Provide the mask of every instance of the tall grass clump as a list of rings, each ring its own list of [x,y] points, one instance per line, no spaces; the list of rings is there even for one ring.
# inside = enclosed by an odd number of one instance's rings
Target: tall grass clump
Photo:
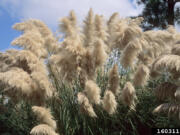
[[[70,12],[69,16],[60,19],[59,24],[59,31],[62,35],[63,39],[60,40],[42,21],[34,19],[15,24],[13,28],[22,32],[22,35],[12,41],[11,45],[20,47],[20,50],[12,49],[0,53],[0,84],[1,104],[4,108],[8,103],[13,103],[15,108],[19,111],[22,109],[22,104],[27,105],[31,110],[29,115],[37,119],[32,119],[27,130],[31,135],[84,135],[95,135],[100,134],[104,135],[131,134],[150,134],[151,127],[166,127],[170,122],[174,127],[180,124],[176,118],[180,116],[180,105],[179,101],[180,95],[180,62],[179,47],[180,35],[171,25],[167,30],[149,31],[143,31],[140,26],[144,18],[119,18],[118,13],[115,13],[107,20],[102,16],[93,13],[91,8],[88,14],[84,20],[84,24],[80,28],[74,11]],[[153,113],[162,113],[168,113],[168,117],[175,117],[175,119],[166,119],[165,115],[156,115]],[[22,113],[22,115],[28,111],[30,111],[25,109]],[[7,109],[4,113],[8,113]]]

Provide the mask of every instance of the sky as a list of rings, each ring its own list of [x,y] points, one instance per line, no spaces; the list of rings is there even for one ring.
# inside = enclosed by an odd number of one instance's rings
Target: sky
[[[87,14],[90,8],[92,8],[95,13],[105,15],[103,16],[108,17],[111,15],[115,12],[118,12],[121,17],[133,16],[137,16],[138,15],[142,12],[144,6],[140,6],[136,4],[136,0],[0,0],[0,51],[3,51],[11,47],[10,45],[11,41],[20,35],[20,32],[16,32],[18,31],[12,29],[13,24],[29,19],[39,19],[43,21],[54,31],[57,29],[58,24],[58,20],[63,17],[68,15],[70,10],[74,10],[79,20],[79,23],[81,23],[83,19]]]

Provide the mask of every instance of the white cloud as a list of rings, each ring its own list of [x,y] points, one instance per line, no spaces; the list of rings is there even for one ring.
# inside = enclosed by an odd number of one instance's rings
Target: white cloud
[[[102,14],[108,17],[109,16],[113,13],[115,12],[119,12],[120,16],[123,17],[128,16],[137,15],[142,12],[142,7],[138,7],[135,3],[136,0],[1,0],[0,5],[1,6],[8,11],[11,15],[12,16],[21,19],[35,18],[40,19],[44,21],[49,25],[53,27],[57,25],[58,21],[58,19],[64,16],[68,16],[69,11],[73,9],[78,17],[79,18],[81,19],[85,17],[87,13],[90,8],[93,8],[94,12],[100,14]]]

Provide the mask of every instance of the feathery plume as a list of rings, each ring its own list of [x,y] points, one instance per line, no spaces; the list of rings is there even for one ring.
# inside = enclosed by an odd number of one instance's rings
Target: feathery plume
[[[103,108],[110,114],[116,113],[115,112],[117,107],[117,103],[114,95],[110,90],[106,90],[103,98]]]
[[[59,24],[60,29],[64,34],[65,32],[65,38],[61,45],[60,51],[56,54],[51,56],[50,60],[51,62],[52,63],[57,64],[58,67],[61,75],[61,79],[62,77],[64,82],[65,81],[72,82],[73,79],[78,77],[79,73],[82,69],[81,68],[83,56],[85,55],[86,51],[84,47],[83,48],[83,43],[82,38],[75,23],[76,19],[75,18],[74,12],[71,12],[69,17],[66,17],[62,19],[60,25]]]
[[[6,72],[2,72],[2,74],[0,71],[0,82],[5,86],[9,88],[9,90],[11,89],[10,93],[8,94],[15,93],[21,95],[20,97],[27,96],[27,97],[31,94],[33,87],[34,84],[32,79],[31,78],[28,74],[28,73],[19,68],[13,67],[15,68],[10,68],[12,69]]]
[[[97,117],[97,115],[96,115],[92,106],[89,102],[88,98],[81,92],[79,92],[77,96],[78,104],[80,105],[81,109],[82,112],[86,113],[91,117]]]
[[[14,40],[13,40],[11,44],[13,45],[17,45],[18,46],[23,47],[23,49],[28,50],[35,54],[37,57],[41,58],[41,57],[45,58],[47,56],[47,52],[43,45],[44,43],[44,41],[41,36],[37,31],[29,31],[31,32],[27,32]]]
[[[83,32],[85,37],[84,38],[84,46],[87,47],[91,47],[94,41],[93,41],[95,38],[95,27],[94,20],[94,16],[92,8],[89,10],[89,11],[87,16],[85,20],[84,19],[84,24],[85,24],[83,29],[84,31]]]
[[[71,22],[73,27],[76,27],[77,23],[77,19],[74,11],[72,10],[71,9],[69,16],[69,18]]]
[[[100,94],[101,90],[97,85],[96,83],[91,80],[87,80],[89,81],[86,81],[85,87],[85,91],[84,91],[88,98],[91,103],[100,104],[101,100],[100,97],[101,99]]]
[[[60,31],[61,32],[65,33],[65,37],[72,36],[74,36],[72,35],[76,32],[75,31],[73,28],[71,21],[66,17],[64,19],[63,17],[60,21],[59,27]]]
[[[42,37],[47,37],[51,35],[53,35],[51,30],[50,30],[46,24],[41,21],[36,19],[31,19],[33,20],[29,20],[31,24],[32,22],[33,24],[36,28],[37,30],[38,28],[38,30],[41,34]]]
[[[15,45],[31,50],[34,53],[39,56],[40,55],[44,56],[43,57],[47,56],[47,49],[50,53],[51,52],[58,48],[57,43],[57,41],[52,32],[47,26],[47,25],[42,22],[42,21],[34,19],[30,19],[30,20],[25,21],[21,23],[18,23],[13,26],[14,29],[21,31],[25,32],[24,33],[23,35],[13,41],[12,44]],[[39,42],[40,41],[42,42]]]
[[[85,74],[84,76],[86,77],[85,81],[87,79],[91,80],[95,80],[96,75],[95,72],[96,74],[95,70],[96,70],[94,59],[95,59],[93,53],[94,53],[93,50],[91,50],[87,49],[85,55],[83,60],[82,58],[82,68]]]
[[[44,63],[36,56],[31,52],[27,50],[8,50],[0,56],[0,58],[6,58],[4,59],[5,61],[4,62],[8,61],[8,64],[5,64],[9,67],[3,72],[4,76],[6,74],[9,76],[5,76],[5,77],[7,81],[3,83],[6,83],[10,81],[14,82],[16,84],[12,84],[12,87],[16,86],[21,90],[20,86],[21,87],[24,87],[29,88],[27,87],[28,85],[30,90],[27,95],[30,100],[28,101],[38,102],[38,104],[42,104],[47,97],[51,97],[53,92],[53,88],[51,84],[48,79],[47,72]],[[15,82],[21,80],[22,76],[21,76],[19,80],[17,80],[17,77],[24,74],[25,79],[24,77],[22,82],[20,83]],[[10,72],[13,72],[15,79],[13,77],[9,77],[13,74]],[[14,71],[20,74],[18,75],[15,75]],[[11,84],[8,85],[11,87]],[[16,68],[15,70],[12,68]],[[22,95],[25,91],[22,93],[21,93]]]
[[[117,19],[119,15],[116,11],[115,13],[112,14],[107,23],[107,24],[109,27],[113,26],[117,21]],[[110,29],[112,28],[108,28]]]
[[[38,119],[41,123],[49,125],[52,129],[56,130],[56,123],[52,115],[51,114],[50,109],[49,109],[42,107],[37,106],[33,106],[32,109],[32,110],[36,115]]]
[[[142,47],[137,38],[136,40],[134,40],[128,44],[124,50],[123,49],[122,55],[120,60],[123,67],[125,68],[129,67],[133,67],[133,64],[134,60],[135,60],[142,49]]]
[[[116,33],[115,37],[116,35],[116,42],[115,40],[116,44],[115,47],[121,50],[125,49],[125,48],[129,43],[134,41],[134,39],[139,38],[142,34],[142,30],[139,26],[134,23],[130,24],[131,23],[127,23],[129,22],[128,19],[122,19],[118,22],[117,26],[115,34]],[[136,43],[134,44],[137,44],[137,40]]]
[[[114,95],[116,95],[120,92],[118,91],[119,89],[119,80],[118,67],[116,63],[112,68],[109,73],[109,77],[108,84],[108,86],[109,84],[108,89],[112,91]]]
[[[147,82],[149,78],[149,72],[150,72],[148,67],[142,64],[140,65],[139,66],[134,76],[133,82],[134,86],[144,86]]]
[[[59,135],[56,133],[55,132],[52,128],[45,124],[41,124],[37,126],[36,126],[31,130],[30,134],[33,135]]]
[[[169,55],[164,55],[155,60],[153,64],[153,70],[157,71],[161,71],[162,69],[167,68],[169,72],[170,71],[171,71],[173,70],[179,72],[180,72],[180,56],[171,54],[167,54]]]
[[[33,25],[31,21],[28,20],[20,23],[18,23],[14,24],[12,28],[19,31],[23,31],[24,33],[28,31],[36,29],[34,25]]]
[[[130,107],[130,109],[136,110],[135,109],[135,100],[137,99],[135,90],[133,86],[130,82],[126,82],[126,83],[122,92],[122,96],[121,94],[122,98],[122,101],[125,102],[123,103]]]
[[[116,30],[116,26],[118,22],[118,13],[113,13],[112,15],[107,22],[107,26],[108,30],[107,31],[109,35],[108,38],[107,42],[109,47],[111,48],[108,48],[112,50],[114,46],[114,44],[116,40],[116,35],[115,37],[116,33],[115,35]]]
[[[105,62],[107,58],[107,55],[103,46],[104,46],[104,44],[102,40],[100,39],[98,39],[95,44],[93,51],[93,55],[95,64],[95,67],[103,66],[103,65]]]
[[[97,37],[98,38],[102,39],[102,41],[106,42],[108,37],[108,33],[106,32],[106,28],[103,23],[103,17],[102,17],[98,15],[96,15],[95,18],[95,33]]]

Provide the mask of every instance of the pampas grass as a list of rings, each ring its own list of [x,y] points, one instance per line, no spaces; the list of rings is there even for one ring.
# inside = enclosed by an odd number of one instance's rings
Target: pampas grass
[[[86,81],[85,87],[85,91],[84,92],[87,96],[89,100],[91,103],[100,104],[101,103],[101,99],[99,98],[101,98],[100,93],[101,93],[101,89],[96,85],[96,83],[91,80],[87,80],[89,81]]]
[[[81,112],[88,114],[90,117],[97,117],[97,115],[96,115],[92,106],[89,102],[88,98],[82,93],[80,91],[77,96],[78,104],[79,104],[81,108]]]
[[[180,56],[171,54],[167,55],[164,55],[157,59],[153,64],[153,69],[157,71],[161,71],[165,66],[168,70],[169,71],[176,70],[178,73],[180,70]]]
[[[94,41],[93,39],[96,37],[94,37],[95,35],[95,27],[94,18],[94,14],[92,9],[90,9],[86,18],[84,21],[84,27],[83,32],[85,36],[84,42],[84,46],[87,47],[92,47],[92,45]]]
[[[139,17],[134,19],[128,18],[119,18],[118,13],[114,13],[107,21],[105,17],[98,15],[94,15],[93,10],[91,8],[88,14],[84,21],[83,27],[80,28],[74,10],[68,16],[60,19],[59,26],[59,31],[63,39],[59,40],[57,36],[40,20],[31,19],[14,25],[13,28],[22,32],[22,35],[12,41],[11,45],[20,47],[20,50],[11,49],[0,54],[0,84],[2,95],[13,101],[18,106],[22,101],[26,101],[28,104],[33,105],[32,110],[41,124],[34,127],[31,131],[32,135],[48,134],[55,135],[57,130],[62,131],[58,128],[54,119],[59,120],[58,124],[73,134],[78,130],[81,130],[79,123],[83,121],[83,126],[89,130],[97,119],[106,120],[110,118],[114,119],[116,114],[121,109],[120,105],[128,110],[136,110],[137,99],[136,92],[140,93],[142,89],[151,89],[155,81],[159,82],[158,78],[150,78],[163,75],[167,75],[164,79],[160,80],[162,83],[154,92],[158,99],[163,100],[171,97],[168,104],[162,105],[156,108],[154,112],[171,112],[170,114],[179,113],[179,91],[180,65],[179,46],[178,41],[179,35],[177,31],[171,27],[166,30],[150,31],[143,31],[140,25],[144,18]],[[110,70],[108,74],[104,69],[107,64],[107,58],[111,52],[120,54],[120,60]],[[71,121],[78,126],[75,130],[67,124]],[[50,108],[55,108],[52,114]],[[57,106],[65,110],[58,110]],[[89,121],[91,121],[91,125],[86,125]],[[105,77],[101,79],[101,73]],[[72,109],[76,113],[68,111]],[[139,116],[138,112],[132,112]],[[83,129],[83,135],[87,131]],[[87,117],[82,116],[86,113]],[[105,109],[106,115],[103,114]],[[120,90],[124,85],[124,89]],[[47,107],[53,103],[51,107]],[[73,117],[65,117],[70,115]],[[59,113],[53,116],[51,115]],[[125,105],[124,107],[121,102]]]
[[[118,66],[116,63],[109,72],[108,85],[109,85],[108,88],[110,90],[114,93],[113,94],[117,95],[119,92],[119,79]]]
[[[30,133],[32,135],[58,135],[58,134],[54,132],[52,128],[45,124],[41,124],[37,126],[32,129]]]
[[[114,94],[109,90],[106,90],[104,94],[103,101],[103,106],[104,110],[106,110],[110,115],[115,113],[116,112],[117,104]]]
[[[56,130],[57,126],[56,128],[56,123],[52,115],[51,114],[50,109],[49,109],[42,107],[37,106],[33,106],[32,109],[32,110],[35,114],[37,117],[37,118],[40,122],[41,123],[46,124],[52,128],[52,129]]]
[[[124,68],[133,67],[133,65],[135,61],[135,60],[142,49],[142,47],[138,40],[138,39],[135,40],[129,43],[123,51],[122,53],[121,60],[120,60],[122,65]]]
[[[144,65],[139,65],[139,67],[138,67],[133,79],[133,82],[134,86],[144,86],[147,82],[149,78],[149,72],[150,72],[148,67]]]
[[[122,95],[122,100],[125,105],[129,106],[129,108],[135,110],[135,100],[137,99],[135,90],[132,84],[130,83],[132,82],[126,82],[126,83],[123,89],[122,93],[121,97]]]

